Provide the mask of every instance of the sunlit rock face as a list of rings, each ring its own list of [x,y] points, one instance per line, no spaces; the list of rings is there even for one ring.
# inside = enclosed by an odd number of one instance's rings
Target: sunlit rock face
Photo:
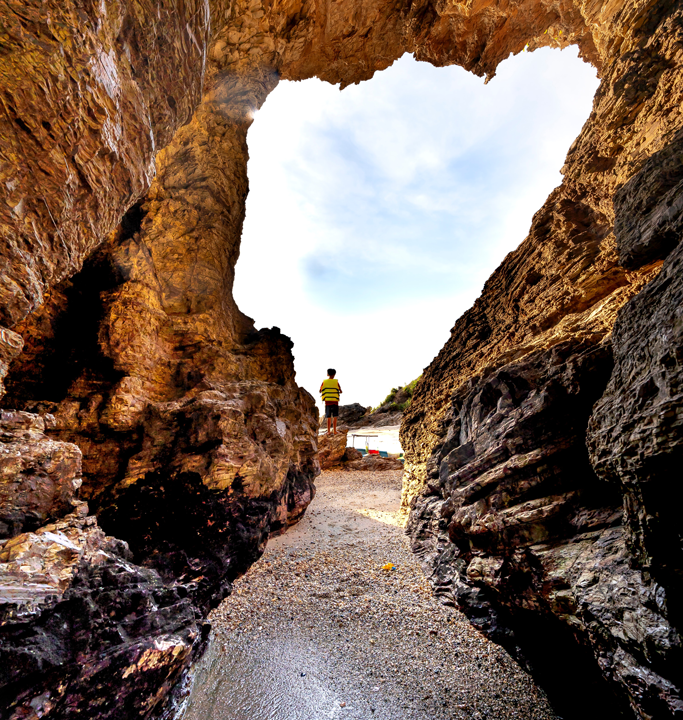
[[[6,451],[0,476],[2,600],[0,702],[7,717],[81,717],[96,706],[100,717],[151,717],[167,710],[184,672],[205,645],[207,611],[230,592],[230,582],[258,557],[268,536],[300,518],[314,492],[317,416],[312,398],[295,384],[290,341],[276,329],[256,331],[231,298],[247,189],[246,135],[252,116],[279,80],[317,77],[344,85],[368,79],[406,52],[438,65],[456,64],[488,77],[511,52],[575,44],[603,76],[590,119],[567,156],[564,181],[535,216],[529,236],[503,263],[420,382],[402,428],[407,463],[405,494],[414,544],[444,598],[459,603],[479,627],[534,662],[563,652],[587,668],[584,680],[614,706],[649,718],[681,712],[675,667],[680,661],[681,542],[671,523],[680,490],[669,479],[680,449],[680,196],[681,12],[677,2],[485,2],[291,2],[171,0],[87,2],[8,2],[0,8],[2,103],[0,143],[1,180],[0,380],[5,382],[0,437]]]
[[[258,331],[236,307],[231,292],[248,187],[246,134],[254,113],[278,80],[272,68],[255,68],[247,76],[222,78],[199,107],[210,34],[209,7],[204,3],[100,4],[92,13],[41,3],[2,24],[17,52],[1,60],[11,100],[1,139],[8,201],[3,207],[3,320],[9,327],[0,334],[0,369],[7,385],[2,405],[15,410],[0,417],[0,491],[2,647],[0,654],[0,714],[4,717],[95,717],[128,718],[162,713],[207,639],[207,613],[230,592],[231,582],[261,555],[269,536],[298,521],[313,497],[316,474],[317,409],[311,396],[295,384],[291,341],[276,328]],[[76,85],[69,96],[55,78]]]
[[[592,25],[602,80],[590,118],[567,155],[563,182],[534,217],[528,238],[498,267],[474,306],[457,321],[444,348],[423,375],[401,428],[409,468],[404,481],[404,502],[411,507],[409,528],[413,544],[443,601],[460,605],[475,625],[525,659],[558,704],[561,714],[668,718],[683,713],[681,678],[682,539],[676,510],[682,499],[678,478],[683,449],[681,228],[683,188],[680,103],[683,86],[680,76],[682,11],[679,3],[627,3],[614,6],[610,21]],[[587,672],[576,684],[591,689],[601,703],[586,709],[583,695],[566,693],[565,679],[580,667]]]

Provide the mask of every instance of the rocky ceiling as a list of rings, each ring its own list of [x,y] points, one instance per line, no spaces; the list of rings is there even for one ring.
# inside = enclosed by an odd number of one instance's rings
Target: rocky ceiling
[[[680,235],[683,227],[682,8],[675,0],[560,1],[504,0],[385,2],[378,0],[204,2],[197,0],[4,0],[0,4],[0,234],[0,377],[4,378],[0,468],[0,705],[8,718],[81,716],[98,706],[99,717],[152,717],[168,710],[189,667],[206,645],[206,613],[230,591],[230,583],[258,557],[268,536],[300,518],[314,492],[317,416],[312,398],[295,384],[290,341],[276,329],[257,332],[231,299],[248,183],[246,134],[253,114],[281,78],[297,80],[315,76],[342,86],[368,79],[406,52],[437,65],[457,64],[488,78],[511,52],[576,44],[602,77],[591,115],[567,156],[563,182],[535,215],[529,235],[492,276],[474,307],[458,320],[444,349],[425,372],[401,431],[407,458],[404,493],[413,543],[444,602],[457,603],[483,632],[507,645],[548,687],[579,664],[606,709],[644,719],[681,715],[681,460],[683,329]]]

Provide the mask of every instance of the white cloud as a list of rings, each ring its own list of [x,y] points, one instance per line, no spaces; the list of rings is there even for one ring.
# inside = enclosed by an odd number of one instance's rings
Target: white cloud
[[[527,233],[533,214],[561,179],[559,172],[567,150],[588,115],[597,82],[594,70],[580,62],[574,49],[562,51],[543,50],[509,59],[500,66],[497,77],[488,85],[457,67],[435,68],[406,56],[367,83],[340,90],[317,80],[280,84],[257,115],[248,137],[250,187],[241,258],[237,265],[235,297],[242,310],[256,319],[257,327],[276,325],[293,338],[298,380],[315,395],[327,366],[336,365],[345,391],[343,401],[377,405],[391,387],[415,378],[443,345],[456,318],[472,304],[487,277]]]

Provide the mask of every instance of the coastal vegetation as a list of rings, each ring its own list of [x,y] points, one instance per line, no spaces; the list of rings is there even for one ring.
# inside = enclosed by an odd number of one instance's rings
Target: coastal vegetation
[[[394,387],[377,407],[372,408],[372,412],[380,411],[383,412],[403,412],[410,406],[414,390],[421,375],[416,378],[404,386]]]

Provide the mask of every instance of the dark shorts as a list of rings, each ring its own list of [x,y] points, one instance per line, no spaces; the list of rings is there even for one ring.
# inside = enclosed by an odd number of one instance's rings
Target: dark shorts
[[[325,417],[327,418],[338,417],[339,411],[339,407],[337,403],[333,405],[325,405]]]

